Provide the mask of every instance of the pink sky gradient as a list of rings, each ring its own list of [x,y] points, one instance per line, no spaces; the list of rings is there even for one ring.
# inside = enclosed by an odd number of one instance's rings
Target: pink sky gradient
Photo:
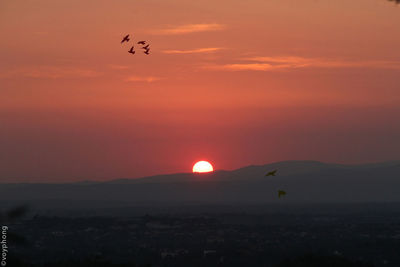
[[[262,164],[278,160],[307,159],[345,163],[393,160],[400,158],[400,48],[400,6],[384,0],[292,1],[270,0],[237,1],[233,0],[214,1],[152,0],[146,1],[14,0],[0,3],[0,159],[0,181],[71,181],[89,179],[101,180],[176,172],[189,172],[197,159],[207,159],[218,169],[234,169],[250,164]],[[151,55],[127,53],[132,43],[120,45],[121,38],[129,32],[135,41],[148,40],[151,47]]]

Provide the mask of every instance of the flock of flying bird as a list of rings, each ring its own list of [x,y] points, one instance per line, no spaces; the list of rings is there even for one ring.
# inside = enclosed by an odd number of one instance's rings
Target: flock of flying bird
[[[149,55],[150,48],[149,46],[151,45],[147,44],[146,45],[146,41],[140,41],[136,43],[143,46],[140,48],[144,49],[144,53],[147,55]],[[129,34],[127,35],[122,39],[121,44],[125,43],[123,42],[128,42],[130,41],[129,36]],[[129,49],[128,53],[135,54],[136,51],[134,50],[134,46],[131,46],[130,51]]]
[[[269,172],[264,176],[276,176],[277,171],[275,168],[275,170]],[[278,190],[278,197],[281,198],[281,197],[286,195],[286,191],[282,190]]]

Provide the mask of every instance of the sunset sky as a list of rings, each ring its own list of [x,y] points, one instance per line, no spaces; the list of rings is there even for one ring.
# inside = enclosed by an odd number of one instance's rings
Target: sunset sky
[[[302,159],[341,163],[360,163],[400,159],[400,5],[384,0],[287,0],[214,1],[154,0],[139,1],[109,0],[7,0],[0,3],[0,182],[103,180],[179,172],[190,172],[195,161],[205,159],[213,163],[215,169],[234,169],[252,164],[263,164],[276,161]],[[139,51],[134,55],[127,53],[133,41],[148,40],[151,49],[149,57]],[[120,40],[127,34],[133,35],[132,41],[121,45]]]

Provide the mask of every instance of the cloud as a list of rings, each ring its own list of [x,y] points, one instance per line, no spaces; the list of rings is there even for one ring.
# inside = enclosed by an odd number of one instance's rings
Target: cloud
[[[130,76],[125,79],[126,82],[147,82],[149,83],[157,81],[161,79],[160,77],[148,76]]]
[[[257,57],[245,58],[246,63],[239,63],[216,65],[203,66],[207,69],[239,71],[243,70],[264,71],[270,71],[294,69],[309,68],[369,68],[392,69],[400,69],[400,61],[370,60],[362,61],[344,60],[319,58],[294,57],[291,56],[287,57]]]
[[[96,71],[91,69],[80,68],[72,67],[46,66],[32,66],[28,67],[18,68],[0,74],[0,78],[26,77],[31,78],[47,78],[51,79],[70,78],[78,78],[76,77],[91,78],[96,77],[101,75],[102,73]]]
[[[223,70],[229,70],[236,71],[243,70],[247,70],[262,71],[273,70],[274,68],[273,66],[269,64],[257,63],[250,63],[246,64],[232,64],[216,65],[212,65],[206,66],[204,67],[208,69]]]
[[[308,58],[292,56],[287,56],[289,57],[255,57],[247,58],[245,59],[250,61],[265,62],[276,63],[285,64],[303,64],[312,60],[312,58]]]
[[[188,24],[169,28],[165,29],[154,30],[153,33],[161,35],[174,35],[187,34],[201,32],[218,31],[226,29],[225,25],[216,23],[211,23],[213,24]]]
[[[400,68],[400,61],[370,60],[363,60],[359,61],[353,60],[333,59],[321,58],[291,57],[254,57],[252,58],[248,58],[248,60],[252,61],[268,63],[273,64],[274,67],[285,68],[304,68],[308,67],[310,68],[314,67],[317,68],[387,68],[396,69]]]
[[[222,49],[223,48],[198,48],[200,49],[186,50],[166,50],[162,51],[163,53],[168,54],[186,54],[203,53],[210,53],[215,52]]]

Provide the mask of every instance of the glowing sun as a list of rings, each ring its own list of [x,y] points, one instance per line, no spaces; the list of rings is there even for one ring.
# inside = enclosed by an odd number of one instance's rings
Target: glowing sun
[[[209,162],[205,161],[198,161],[198,162],[194,164],[193,169],[193,173],[200,173],[211,172],[213,171],[213,167]]]

